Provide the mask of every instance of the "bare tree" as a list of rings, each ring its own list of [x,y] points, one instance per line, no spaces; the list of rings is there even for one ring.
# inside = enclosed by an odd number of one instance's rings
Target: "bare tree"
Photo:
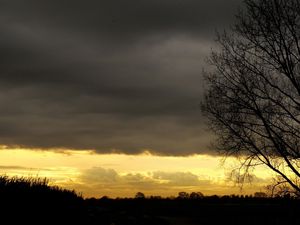
[[[210,121],[211,127],[218,137],[217,146],[223,153],[243,158],[243,167],[247,173],[250,167],[262,164],[266,165],[279,175],[285,181],[281,183],[290,185],[296,193],[300,194],[300,173],[299,169],[300,165],[300,0],[245,0],[245,9],[237,14],[236,22],[230,30],[218,35],[217,41],[220,45],[220,50],[213,52],[209,60],[214,70],[205,74],[208,84],[208,88],[202,106],[203,111]]]

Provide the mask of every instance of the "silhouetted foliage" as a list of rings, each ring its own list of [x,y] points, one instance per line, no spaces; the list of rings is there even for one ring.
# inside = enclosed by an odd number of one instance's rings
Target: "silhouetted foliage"
[[[150,199],[162,199],[162,197],[160,196],[150,196]]]
[[[244,197],[236,195],[226,196],[204,196],[196,192],[189,194],[186,192],[180,192],[179,196],[184,196],[184,199],[176,198],[125,198],[111,199],[105,196],[99,199],[94,198],[84,199],[73,191],[67,190],[58,187],[48,186],[48,179],[15,177],[11,178],[4,176],[0,176],[0,206],[1,223],[6,224],[43,224],[98,225],[171,225],[176,224],[180,225],[197,224],[225,224],[237,225],[242,223],[246,225],[259,224],[269,225],[278,224],[295,224],[300,208],[299,200],[287,197],[265,198]]]
[[[141,192],[137,192],[135,196],[136,199],[145,199],[145,194]]]
[[[9,221],[9,224],[54,224],[58,221],[63,223],[82,224],[82,217],[84,212],[83,207],[83,200],[81,196],[79,196],[73,191],[62,189],[56,186],[49,186],[47,179],[36,178],[14,177],[10,178],[7,176],[0,176],[0,203],[1,221]]]
[[[189,193],[185,192],[179,192],[178,195],[178,197],[176,198],[181,199],[188,199],[189,197]]]
[[[94,221],[98,221],[108,225],[113,224],[117,225],[128,224],[136,224],[143,225],[145,224],[168,225],[179,224],[177,225],[200,224],[225,224],[236,225],[243,224],[248,225],[252,224],[261,225],[266,225],[281,224],[294,225],[298,218],[298,211],[300,208],[299,200],[283,198],[273,198],[242,196],[236,195],[220,196],[215,195],[211,196],[204,196],[198,199],[184,198],[186,199],[172,198],[162,198],[158,199],[154,198],[138,199],[134,198],[130,199],[112,199],[109,201],[103,201],[103,199],[87,199],[88,205],[92,206],[90,212],[94,217]]]
[[[189,195],[190,199],[200,199],[204,197],[203,193],[199,192],[193,192]]]
[[[267,196],[268,195],[264,192],[255,192],[254,195],[254,197],[259,198],[266,198]]]
[[[217,145],[221,152],[226,155],[240,157],[242,161],[241,171],[243,175],[248,173],[250,167],[265,164],[282,178],[275,185],[288,184],[296,194],[300,194],[300,174],[299,170],[300,164],[300,0],[245,0],[245,10],[237,14],[237,22],[230,31],[218,36],[218,41],[221,49],[217,52],[213,52],[210,58],[210,62],[215,69],[213,72],[205,74],[209,85],[202,107],[204,113],[210,120],[211,127],[216,133],[218,138]],[[241,176],[239,181],[243,182],[246,176]]]

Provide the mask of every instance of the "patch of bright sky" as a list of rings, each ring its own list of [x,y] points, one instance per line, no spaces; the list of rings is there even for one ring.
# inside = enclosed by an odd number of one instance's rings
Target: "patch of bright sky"
[[[152,179],[150,184],[152,188],[157,184],[151,193],[150,187],[147,187],[147,183],[138,187],[141,189],[145,189],[147,193],[155,195],[161,194],[162,190],[168,188],[162,185],[165,181],[161,181],[151,178],[151,174],[157,171],[174,174],[179,173],[191,173],[197,176],[199,180],[210,181],[213,185],[214,190],[209,190],[213,187],[202,185],[202,187],[189,186],[185,187],[173,185],[168,187],[174,192],[164,192],[165,195],[175,193],[181,190],[206,190],[207,194],[223,194],[238,192],[238,188],[227,182],[226,176],[236,164],[235,159],[227,159],[226,163],[222,165],[222,158],[208,155],[197,155],[185,157],[170,157],[154,156],[146,153],[139,155],[109,154],[100,155],[90,151],[58,150],[44,151],[40,150],[20,149],[10,149],[3,147],[0,151],[0,174],[6,174],[12,176],[16,175],[21,176],[32,176],[47,177],[55,184],[70,188],[75,188],[78,192],[83,192],[84,196],[96,196],[109,193],[110,196],[134,196],[133,189],[122,179],[122,185],[118,185],[118,180],[114,184],[108,183],[101,183],[101,186],[106,192],[101,193],[91,187],[85,178],[84,182],[81,178],[85,171],[95,168],[102,168],[105,170],[113,170],[117,173],[119,177],[125,177],[129,174],[138,174],[144,176],[146,180]],[[261,168],[255,172],[255,175],[264,180],[268,180],[272,175],[266,168]],[[243,192],[248,193],[258,188],[257,184]],[[125,190],[126,185],[128,191],[123,193],[121,189]]]

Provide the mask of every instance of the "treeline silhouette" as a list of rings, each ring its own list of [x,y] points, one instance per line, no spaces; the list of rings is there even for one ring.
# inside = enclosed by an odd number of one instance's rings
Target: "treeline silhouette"
[[[220,224],[241,225],[239,224],[248,225],[259,224],[268,225],[281,224],[290,225],[298,224],[300,208],[300,200],[286,196],[284,197],[261,197],[253,195],[232,195],[220,196],[215,195],[211,196],[204,196],[200,198],[181,198],[180,196],[163,198],[159,196],[151,196],[143,198],[124,198],[112,199],[105,197],[98,199],[94,198],[86,199],[87,204],[90,208],[91,214],[95,217],[95,221],[101,218],[104,224],[119,224],[127,225],[131,224],[142,225],[154,224],[159,225],[187,225],[191,224],[208,225]]]
[[[64,224],[77,225],[81,224],[88,225],[164,225],[228,224],[234,225],[239,224],[297,224],[300,207],[300,200],[289,196],[269,198],[260,193],[252,196],[235,195],[225,196],[205,196],[200,192],[195,192],[189,193],[183,192],[179,192],[177,197],[146,196],[142,192],[138,192],[133,198],[122,198],[112,199],[105,196],[101,198],[91,198],[85,199],[74,191],[61,188],[54,186],[50,186],[48,179],[0,176],[0,224]]]

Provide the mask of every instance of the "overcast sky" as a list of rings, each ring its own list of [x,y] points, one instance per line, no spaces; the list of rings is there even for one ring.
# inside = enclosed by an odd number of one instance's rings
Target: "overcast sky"
[[[221,30],[232,23],[234,14],[241,0],[110,0],[106,1],[52,0],[0,0],[0,71],[0,144],[45,148],[94,149],[100,153],[118,151],[128,154],[135,154],[146,150],[165,155],[184,155],[196,153],[210,153],[207,147],[212,136],[206,130],[199,106],[204,85],[201,75],[202,69],[206,67],[205,60],[214,46],[215,29]]]

